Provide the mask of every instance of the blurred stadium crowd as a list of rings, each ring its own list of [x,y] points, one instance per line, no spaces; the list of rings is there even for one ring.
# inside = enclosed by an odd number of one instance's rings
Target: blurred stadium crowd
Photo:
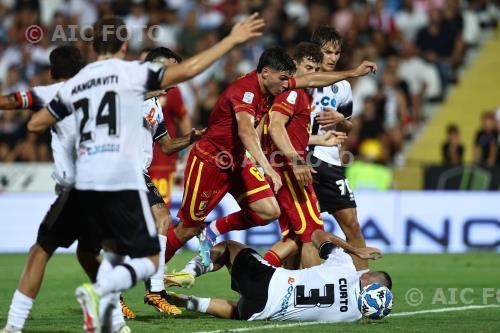
[[[268,46],[279,45],[291,50],[298,42],[309,40],[312,31],[323,25],[333,25],[344,38],[343,51],[338,70],[356,66],[364,59],[376,61],[380,69],[376,75],[353,80],[354,126],[345,148],[357,156],[391,166],[406,141],[410,140],[425,122],[429,103],[438,103],[443,100],[449,87],[459,79],[457,73],[463,65],[466,53],[477,45],[483,31],[496,25],[499,17],[500,1],[476,0],[367,0],[363,1],[329,0],[135,0],[0,0],[0,92],[6,94],[32,86],[48,84],[50,80],[48,63],[50,50],[59,45],[70,43],[80,48],[88,62],[96,59],[83,28],[89,26],[98,18],[107,14],[115,14],[123,16],[132,35],[129,41],[129,59],[139,59],[142,50],[157,46],[166,46],[187,57],[214,44],[226,34],[234,21],[255,11],[260,12],[267,22],[264,37],[242,48],[234,50],[204,73],[181,87],[184,102],[196,127],[206,126],[211,109],[225,86],[239,76],[253,69],[262,51]],[[0,162],[51,161],[49,135],[27,133],[25,124],[30,115],[25,112],[0,112]],[[498,142],[498,122],[493,121],[484,134],[476,142]],[[43,38],[37,43],[30,43],[26,30],[33,25],[41,26]],[[498,160],[496,156],[491,157],[487,147],[478,152],[477,162]],[[443,145],[443,156],[451,153],[453,162],[461,154],[453,142],[452,148]],[[457,129],[450,128],[449,135],[452,143]]]

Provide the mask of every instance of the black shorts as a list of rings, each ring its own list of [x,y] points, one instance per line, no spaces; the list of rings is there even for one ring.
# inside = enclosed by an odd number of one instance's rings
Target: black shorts
[[[317,172],[312,175],[314,179],[313,184],[314,189],[319,202],[321,212],[327,212],[332,213],[344,209],[357,207],[355,201],[354,194],[350,187],[347,179],[345,178],[344,167],[332,165],[318,159],[314,156],[311,156],[311,163]]]
[[[245,248],[239,252],[234,260],[231,271],[231,288],[240,294],[240,299],[237,305],[236,311],[234,315],[234,319],[244,320],[248,320],[252,315],[263,311],[267,302],[269,284],[276,269],[265,262],[257,252],[250,248]]]
[[[68,188],[61,188],[58,196],[49,209],[38,229],[37,242],[46,252],[51,253],[59,247],[67,248],[80,237],[81,225],[78,220],[78,216],[76,208],[75,190]]]
[[[151,207],[157,204],[161,204],[165,205],[165,203],[159,191],[154,184],[151,179],[149,175],[145,174],[144,173],[145,182],[148,189],[148,191],[147,195],[149,203]]]
[[[86,191],[76,190],[78,202],[78,210],[81,215],[81,222],[84,227],[90,230],[95,242],[100,242],[105,239],[112,239],[116,241],[118,254],[130,256],[132,258],[138,258],[157,255],[160,251],[156,228],[149,203],[145,192],[135,190],[113,191]]]

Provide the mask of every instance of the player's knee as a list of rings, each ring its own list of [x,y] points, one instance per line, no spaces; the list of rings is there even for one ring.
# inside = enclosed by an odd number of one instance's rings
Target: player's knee
[[[278,219],[280,215],[280,209],[277,203],[278,202],[271,202],[267,203],[264,207],[257,212],[254,213],[260,218],[261,222],[261,224],[256,224],[259,225],[263,225],[267,224],[272,221]]]
[[[52,246],[44,244],[35,243],[30,249],[29,252],[31,256],[45,256],[49,257],[55,252],[56,248],[55,246]]]

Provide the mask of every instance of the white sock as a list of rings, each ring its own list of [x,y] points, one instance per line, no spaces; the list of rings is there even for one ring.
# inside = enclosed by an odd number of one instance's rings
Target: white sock
[[[167,238],[163,235],[158,235],[161,250],[159,254],[159,263],[157,272],[150,278],[151,290],[149,291],[155,292],[159,292],[164,290],[164,283],[163,279],[165,270],[165,255]]]
[[[359,277],[361,277],[361,275],[370,271],[370,269],[365,269],[363,270],[357,271]]]
[[[103,328],[106,328],[102,331],[117,331],[125,324],[125,320],[122,313],[121,308],[121,304],[119,303],[120,293],[110,293],[100,298],[100,317],[101,323]],[[112,328],[111,330],[108,328]]]
[[[121,292],[130,288],[138,281],[147,279],[155,273],[155,268],[153,262],[147,258],[130,259],[126,264],[121,264],[113,268],[111,272],[101,279],[98,280],[94,287],[96,293],[101,297],[102,297],[112,292]]]
[[[204,298],[193,296],[189,296],[189,298],[186,305],[186,309],[199,312],[206,313],[207,310],[210,303],[211,298]]]
[[[208,226],[208,227],[217,237],[221,235],[221,234],[216,225],[216,221],[211,222]]]
[[[16,290],[13,296],[8,315],[8,321],[7,319],[6,329],[14,331],[15,330],[21,330],[24,326],[26,320],[33,305],[34,299],[31,298],[25,295],[18,290]]]
[[[188,262],[184,268],[183,267],[182,272],[190,273],[191,274],[196,277],[200,276],[213,270],[213,263],[210,263],[209,268],[204,265],[200,256],[196,256]]]

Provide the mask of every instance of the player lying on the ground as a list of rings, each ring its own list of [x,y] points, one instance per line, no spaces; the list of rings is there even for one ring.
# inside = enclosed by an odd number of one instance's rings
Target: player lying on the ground
[[[359,276],[348,253],[363,259],[377,259],[381,257],[381,251],[375,248],[354,248],[341,239],[322,230],[315,230],[312,239],[322,258],[326,260],[323,264],[308,269],[292,270],[272,267],[266,262],[252,249],[234,241],[224,241],[214,246],[211,250],[212,263],[208,268],[203,265],[200,255],[194,258],[189,262],[191,273],[197,276],[214,271],[226,266],[231,274],[231,288],[240,294],[240,298],[237,302],[221,299],[202,298],[171,293],[174,303],[187,309],[210,314],[227,319],[254,320],[281,320],[326,321],[334,322],[359,320],[362,316],[357,304],[361,288],[377,283],[390,289],[393,285],[390,276],[385,272],[369,272]]]

